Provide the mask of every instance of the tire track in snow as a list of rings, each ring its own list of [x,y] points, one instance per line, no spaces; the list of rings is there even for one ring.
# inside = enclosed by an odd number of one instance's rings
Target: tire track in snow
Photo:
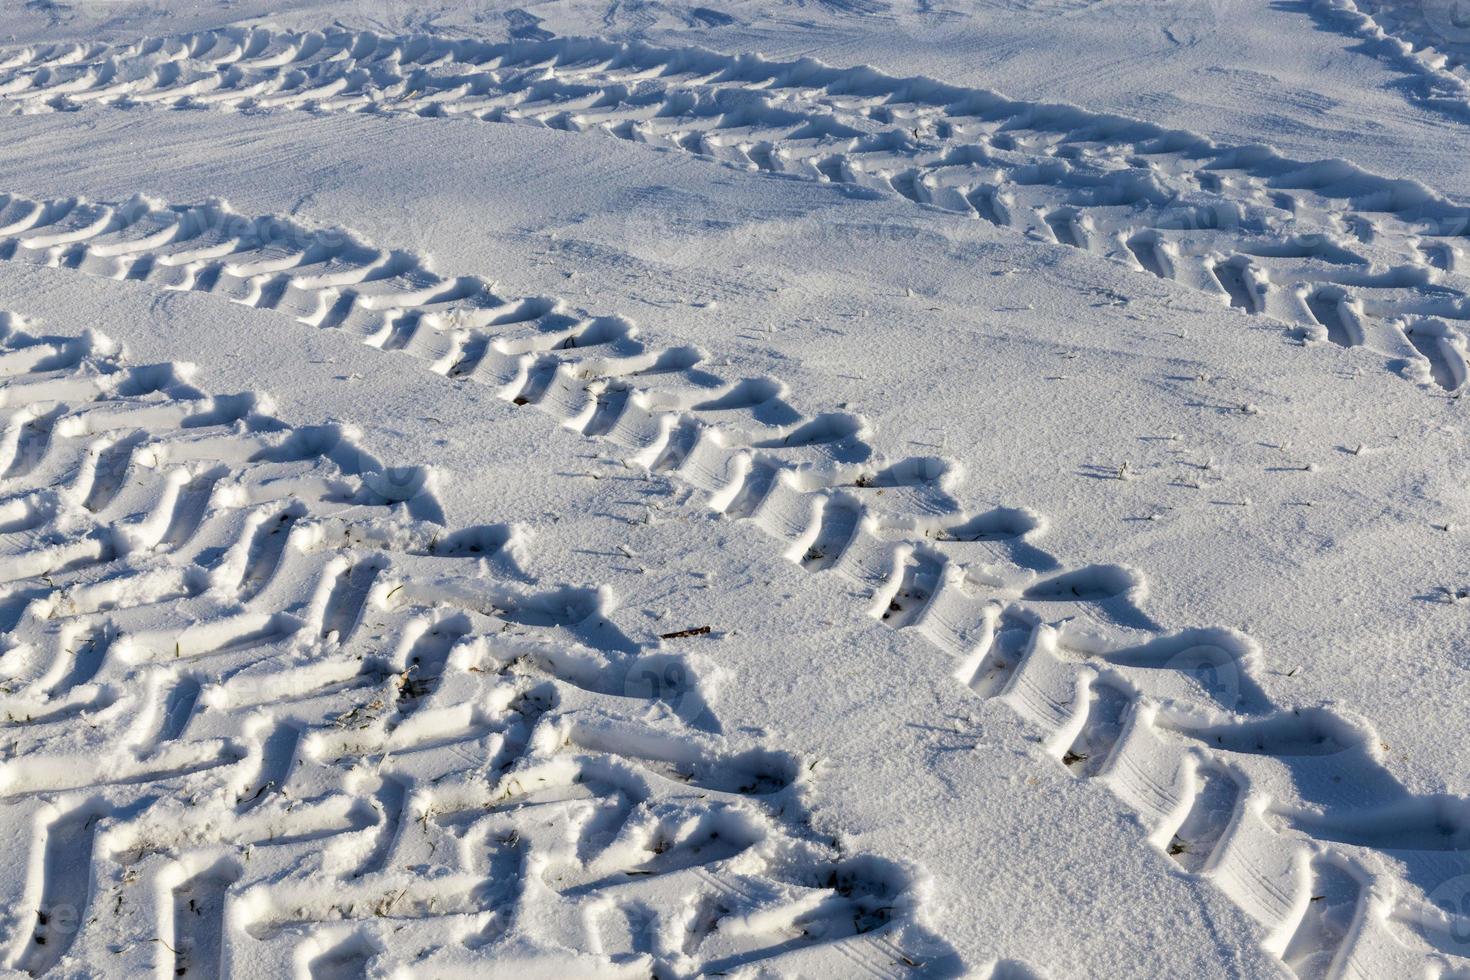
[[[599,133],[710,159],[745,170],[851,185],[986,221],[1190,286],[1248,312],[1290,323],[1306,339],[1370,348],[1419,383],[1458,391],[1466,373],[1464,330],[1470,319],[1470,210],[1415,182],[1378,177],[1338,159],[1311,163],[1288,159],[1263,146],[1222,147],[1197,134],[1069,107],[1011,100],[991,92],[820,64],[574,38],[493,43],[419,35],[397,37],[336,30],[301,33],[242,28],[142,40],[131,45],[64,44],[16,49],[0,57],[0,102],[22,113],[97,104],[362,112],[479,119]],[[1444,334],[1447,368],[1412,340],[1427,331]],[[78,223],[59,233],[57,245],[86,230]]]
[[[449,531],[437,520],[430,473],[384,468],[338,427],[287,428],[257,395],[209,396],[192,386],[184,365],[130,365],[104,336],[38,337],[8,313],[0,317],[0,462],[16,455],[16,429],[47,418],[47,437],[26,468],[0,479],[5,647],[0,685],[0,812],[32,837],[23,873],[5,877],[0,959],[34,976],[70,971],[186,976],[293,975],[301,962],[467,973],[516,966],[566,975],[681,976],[741,967],[892,977],[953,975],[955,955],[918,922],[924,884],[914,870],[864,854],[845,855],[807,825],[808,769],[798,758],[724,736],[687,656],[633,645],[604,616],[609,599],[597,590],[539,585],[523,574],[524,536],[504,524]],[[618,906],[641,910],[640,930],[621,932],[602,921]]]
[[[1470,964],[1456,939],[1470,923],[1446,888],[1470,853],[1470,808],[1463,799],[1412,795],[1383,768],[1373,731],[1325,708],[1279,706],[1270,701],[1255,678],[1261,653],[1248,637],[1226,629],[1164,630],[1137,609],[1145,587],[1139,574],[1118,566],[1067,567],[1031,542],[1043,522],[1031,511],[1011,507],[967,515],[950,495],[959,473],[943,459],[877,457],[862,418],[841,413],[801,414],[775,379],[725,379],[706,370],[697,349],[648,347],[628,320],[570,310],[554,298],[504,298],[475,277],[442,278],[415,257],[278,218],[245,219],[220,202],[171,208],[139,197],[121,205],[10,200],[11,211],[39,216],[0,245],[6,258],[219,295],[321,328],[346,330],[374,347],[403,351],[442,375],[492,386],[500,398],[617,448],[632,463],[686,487],[727,518],[748,519],[776,540],[784,556],[817,574],[834,573],[859,587],[867,613],[891,627],[914,631],[955,659],[955,678],[983,698],[999,698],[1035,727],[1048,752],[1080,778],[1098,779],[1140,816],[1155,846],[1219,888],[1264,927],[1266,948],[1306,976],[1387,976],[1461,969]],[[392,718],[364,750],[349,739],[332,742],[336,758],[393,745]],[[56,224],[85,225],[90,233],[54,245]],[[1330,916],[1316,902],[1328,884],[1334,889]]]
[[[1462,122],[1470,122],[1470,8],[1459,0],[1306,0],[1302,5],[1321,22],[1339,32],[1361,40],[1365,50],[1391,64],[1413,79],[1412,98]]]

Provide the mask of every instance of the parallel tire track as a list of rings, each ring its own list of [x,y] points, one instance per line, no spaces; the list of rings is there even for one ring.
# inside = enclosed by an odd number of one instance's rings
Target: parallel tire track
[[[105,337],[45,338],[7,314],[0,319],[0,568],[0,610],[7,645],[0,662],[0,807],[10,828],[31,830],[31,845],[0,873],[0,958],[28,974],[222,976],[332,974],[333,967],[466,974],[519,967],[535,975],[691,976],[748,966],[790,975],[952,976],[955,954],[917,922],[925,885],[915,870],[865,854],[844,854],[807,824],[808,768],[796,757],[725,737],[687,656],[632,644],[604,617],[606,598],[595,589],[544,586],[526,579],[522,535],[504,524],[450,531],[414,514],[435,511],[425,474],[384,469],[338,428],[292,429],[271,418],[257,396],[205,396],[177,365],[129,366]]]
[[[1338,159],[1311,163],[1288,159],[1263,146],[1220,146],[1197,134],[1069,107],[1011,100],[995,93],[852,68],[584,39],[519,40],[501,44],[418,35],[397,37],[338,30],[299,33],[240,27],[116,46],[77,44],[21,48],[0,56],[0,103],[20,112],[63,110],[90,104],[393,113],[517,123],[606,135],[709,158],[741,169],[851,185],[991,222],[1188,285],[1251,314],[1277,318],[1308,339],[1371,348],[1396,369],[1430,388],[1458,391],[1467,378],[1466,322],[1470,320],[1470,209],[1414,182],[1377,177]]]
[[[629,460],[692,490],[722,516],[749,520],[776,539],[785,557],[817,574],[837,574],[858,587],[868,614],[894,628],[913,631],[954,658],[956,678],[982,698],[999,698],[1034,726],[1050,754],[1080,778],[1098,779],[1139,815],[1155,844],[1188,871],[1209,879],[1264,926],[1266,946],[1305,977],[1433,974],[1470,965],[1458,936],[1470,934],[1457,884],[1470,843],[1470,810],[1462,799],[1412,795],[1383,768],[1372,730],[1325,708],[1276,706],[1255,679],[1261,654],[1249,637],[1224,629],[1162,630],[1139,611],[1143,578],[1120,566],[1069,568],[1033,544],[1042,520],[1020,507],[969,515],[950,496],[958,472],[943,459],[881,459],[872,448],[863,419],[837,412],[803,416],[775,379],[727,379],[709,371],[695,348],[653,348],[623,319],[571,310],[553,298],[503,298],[478,278],[440,276],[415,257],[275,218],[244,219],[219,202],[172,208],[140,198],[115,206],[80,201],[27,202],[11,197],[12,220],[0,256],[215,294],[317,327],[346,330],[374,347],[404,351],[441,375],[492,386],[500,397],[621,450]]]

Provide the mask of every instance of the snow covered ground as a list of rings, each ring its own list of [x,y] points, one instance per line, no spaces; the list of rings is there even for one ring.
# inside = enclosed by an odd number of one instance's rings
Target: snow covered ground
[[[32,3],[0,9],[0,731],[0,965],[33,976],[1470,977],[1470,673],[1466,390],[1470,371],[1470,9],[1451,0],[1141,3],[648,2]]]

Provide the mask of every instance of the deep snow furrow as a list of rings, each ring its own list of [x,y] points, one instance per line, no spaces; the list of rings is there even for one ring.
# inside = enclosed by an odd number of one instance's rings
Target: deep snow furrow
[[[852,68],[577,38],[495,43],[421,35],[396,37],[337,30],[299,34],[241,27],[79,52],[68,47],[58,64],[38,53],[0,70],[0,101],[27,113],[94,102],[454,116],[598,133],[694,154],[743,169],[849,184],[991,222],[1188,285],[1251,313],[1290,323],[1303,338],[1371,348],[1419,383],[1441,388],[1448,376],[1402,334],[1404,323],[1427,319],[1458,342],[1470,316],[1470,287],[1463,268],[1470,245],[1470,210],[1414,182],[1371,175],[1343,161],[1295,162],[1261,146],[1222,147],[1199,135],[1065,106],[1015,101],[990,92]],[[24,252],[109,270],[170,234],[151,225],[121,235],[107,210],[55,201],[48,210],[9,203],[0,210],[0,232],[20,237]],[[257,60],[217,59],[211,51],[279,48],[282,56]],[[1354,329],[1335,322],[1338,306],[1367,322]],[[79,250],[76,243],[103,230],[106,246]],[[1308,301],[1325,289],[1341,294],[1333,307]],[[390,330],[380,341],[391,347],[404,342]]]
[[[1369,833],[1333,835],[1318,829],[1430,814],[1450,828],[1455,850],[1470,849],[1470,825],[1461,809],[1409,793],[1382,768],[1374,733],[1324,709],[1273,704],[1256,679],[1261,653],[1248,638],[1227,629],[1160,629],[1137,608],[1145,586],[1139,574],[1110,564],[1069,569],[1034,546],[1041,519],[1021,508],[966,515],[951,495],[959,472],[944,459],[879,459],[861,418],[843,414],[801,415],[775,379],[724,379],[706,370],[699,351],[648,347],[628,320],[570,309],[554,299],[509,300],[474,278],[442,279],[417,260],[403,260],[412,291],[387,280],[369,292],[296,280],[289,266],[240,277],[226,297],[259,307],[256,279],[281,276],[302,304],[284,312],[309,325],[342,329],[379,348],[406,317],[414,325],[399,350],[441,373],[490,385],[505,400],[616,447],[628,461],[697,491],[715,512],[750,520],[777,540],[784,556],[818,574],[837,574],[859,587],[867,613],[895,628],[913,630],[954,658],[956,678],[981,697],[998,697],[1041,731],[1051,754],[1080,777],[1100,779],[1146,822],[1153,842],[1192,872],[1208,877],[1267,929],[1266,948],[1297,963],[1335,963],[1333,975],[1380,975],[1394,961],[1433,965],[1438,911],[1425,896],[1437,892],[1443,867],[1411,848],[1385,848]],[[395,693],[382,699],[383,728],[360,738],[335,737],[323,752],[338,760],[439,743],[448,736],[414,734],[432,713],[417,705],[423,680],[408,673]],[[1307,948],[1296,938],[1313,902],[1308,862],[1327,853],[1374,889],[1366,887],[1347,932],[1311,927],[1336,949]],[[206,209],[235,228],[269,229],[302,255],[326,245],[351,254],[380,254],[340,232],[320,234],[279,219],[241,219],[214,201]],[[231,267],[216,261],[213,276],[190,269],[157,284],[211,292]],[[431,617],[403,635],[393,670],[403,672],[424,630],[456,623]],[[324,572],[318,606],[327,609],[350,562]],[[224,631],[225,643],[260,642],[248,619]],[[244,236],[235,257],[244,265],[269,242]],[[205,655],[214,647],[185,635],[180,656]],[[148,215],[160,207],[138,198],[115,212]],[[466,737],[489,738],[489,728],[469,721]],[[1442,853],[1443,843],[1424,835],[1422,853]]]
[[[449,532],[435,522],[431,474],[384,469],[339,429],[290,428],[265,414],[259,398],[201,395],[176,367],[130,367],[106,337],[90,333],[67,368],[17,367],[27,352],[56,347],[7,313],[0,322],[0,364],[15,355],[0,387],[3,414],[54,407],[55,479],[8,478],[0,486],[0,510],[17,501],[37,511],[26,536],[3,536],[19,611],[6,634],[0,803],[31,833],[27,872],[0,939],[5,965],[40,976],[56,970],[186,976],[288,975],[315,950],[355,950],[362,967],[402,968],[427,949],[437,973],[476,973],[509,965],[567,975],[685,976],[746,964],[782,971],[843,972],[855,958],[877,976],[953,975],[960,967],[951,949],[919,923],[918,871],[866,855],[843,855],[805,822],[813,790],[808,766],[795,756],[726,736],[699,682],[700,664],[664,643],[644,650],[605,619],[610,598],[595,589],[535,585],[523,573],[524,535],[500,524]],[[641,910],[660,935],[679,935],[693,906],[713,914],[672,951],[629,936],[567,934],[557,923],[591,920],[610,900]],[[177,525],[164,486],[188,486],[204,474],[212,487],[193,532],[170,539],[154,530]],[[112,537],[106,558],[64,565],[32,560],[72,537]],[[97,443],[130,449],[111,463],[127,483],[96,502]],[[261,535],[275,539],[268,563],[259,557]]]

